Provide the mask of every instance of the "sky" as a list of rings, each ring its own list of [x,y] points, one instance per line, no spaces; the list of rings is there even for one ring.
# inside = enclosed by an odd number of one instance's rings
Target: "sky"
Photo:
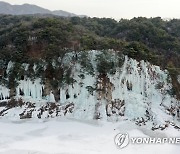
[[[3,0],[6,2],[13,4],[22,4],[26,3],[33,4],[46,8],[50,10],[62,10],[66,11],[80,15],[86,15],[92,17],[108,17],[116,19],[126,18],[130,19],[134,17],[140,17],[138,16],[149,17],[155,17],[159,16],[163,18],[180,18],[180,0]]]

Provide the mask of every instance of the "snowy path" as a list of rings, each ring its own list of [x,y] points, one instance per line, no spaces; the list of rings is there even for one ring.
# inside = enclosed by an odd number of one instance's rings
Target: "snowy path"
[[[139,136],[156,136],[165,137],[180,136],[180,132],[173,130],[168,130],[160,132],[154,132],[144,129],[146,128],[139,129],[134,125],[128,122],[111,123],[94,121],[88,122],[79,121],[68,119],[63,119],[57,118],[50,121],[45,122],[36,120],[22,121],[17,122],[1,120],[0,123],[0,154],[121,154],[136,154],[147,153],[151,154],[153,153],[174,154],[178,154],[180,151],[180,146],[167,144],[161,145],[129,145],[123,149],[119,149],[115,146],[114,141],[114,137],[117,133],[122,132],[128,132],[129,135],[138,137]]]

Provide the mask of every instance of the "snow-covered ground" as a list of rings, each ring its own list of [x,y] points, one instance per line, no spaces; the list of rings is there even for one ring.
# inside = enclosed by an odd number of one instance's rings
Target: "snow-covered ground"
[[[42,120],[27,120],[11,121],[3,119],[0,120],[0,154],[133,154],[139,154],[143,153],[150,154],[154,153],[171,154],[179,154],[180,150],[180,145],[164,144],[138,145],[134,145],[130,144],[123,149],[119,149],[115,146],[114,141],[114,136],[119,133],[127,132],[130,136],[139,137],[175,137],[180,136],[180,131],[173,129],[172,130],[170,126],[167,130],[161,131],[154,131],[148,130],[144,127],[139,127],[130,122],[127,121],[115,123],[99,121],[81,121],[69,119],[61,118],[56,118],[44,121]]]
[[[39,77],[32,81],[26,75],[23,80],[18,81],[18,86],[16,87],[14,97],[12,95],[13,89],[8,89],[4,84],[0,85],[0,154],[129,154],[139,154],[143,153],[150,154],[154,153],[171,154],[176,154],[180,153],[180,145],[164,144],[147,144],[135,145],[131,144],[123,149],[118,149],[114,142],[114,137],[119,133],[128,133],[130,137],[159,137],[163,138],[172,137],[180,137],[179,104],[179,100],[172,94],[173,90],[170,76],[167,70],[163,70],[158,66],[154,66],[148,62],[135,60],[126,56],[119,60],[113,51],[108,56],[99,51],[89,51],[84,61],[88,60],[88,64],[80,62],[82,58],[83,52],[77,55],[73,52],[66,55],[63,60],[63,67],[71,68],[71,72],[70,76],[74,81],[70,84],[64,84],[55,90],[48,83],[43,83]],[[114,73],[101,74],[97,72],[98,65],[99,67],[97,58],[100,54],[108,64],[112,63],[119,66],[115,68]],[[7,75],[13,66],[13,62],[9,62],[6,71]],[[78,57],[79,61],[74,61],[73,57]],[[57,62],[53,67],[60,66]],[[28,68],[28,63],[23,65]],[[28,120],[25,118],[32,118]]]

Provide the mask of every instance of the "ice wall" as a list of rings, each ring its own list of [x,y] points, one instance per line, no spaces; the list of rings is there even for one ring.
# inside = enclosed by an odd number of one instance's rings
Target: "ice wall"
[[[61,88],[61,97],[60,102],[63,103],[74,102],[76,110],[75,108],[73,115],[80,119],[89,117],[91,119],[96,117],[97,118],[116,121],[121,119],[124,117],[130,120],[137,120],[137,119],[145,121],[150,120],[156,123],[167,121],[169,119],[173,120],[172,114],[177,115],[178,105],[179,107],[179,101],[169,94],[172,89],[171,80],[166,70],[161,70],[159,66],[155,66],[143,60],[139,62],[133,59],[126,56],[123,66],[116,69],[116,74],[108,74],[106,78],[106,83],[109,79],[110,83],[103,86],[102,84],[98,84],[99,80],[99,74],[95,72],[94,76],[89,75],[84,72],[85,78],[81,80],[78,76],[81,70],[80,66],[73,69],[75,69],[73,77],[76,81],[73,85],[67,86],[65,88]],[[93,87],[95,90],[90,94],[87,87]],[[104,92],[99,91],[98,86],[103,87],[101,88],[106,91]],[[96,63],[95,58],[92,61],[93,65]],[[107,114],[107,109],[110,114]]]
[[[10,90],[4,86],[1,86],[0,84],[0,100],[5,100],[9,99],[9,94]]]
[[[73,102],[75,105],[75,109],[72,115],[80,119],[89,117],[87,119],[97,118],[116,121],[121,119],[124,117],[130,120],[143,119],[144,121],[151,120],[155,123],[163,122],[169,119],[173,120],[171,109],[174,109],[173,114],[177,116],[176,110],[178,107],[179,101],[169,94],[172,88],[171,81],[167,71],[161,70],[159,66],[155,66],[143,60],[139,62],[133,59],[126,56],[123,66],[116,69],[116,74],[108,74],[106,78],[106,83],[109,79],[110,83],[103,86],[102,84],[98,84],[99,76],[97,72],[92,76],[85,72],[83,73],[85,76],[84,80],[79,77],[81,70],[80,66],[74,66],[74,72],[73,77],[76,82],[72,85],[66,86],[59,91],[61,96],[60,102],[63,103]],[[94,88],[93,92],[88,92],[88,87]],[[98,86],[100,86],[105,92],[99,91]],[[92,61],[93,65],[96,63],[94,58]],[[110,114],[107,114],[107,109]]]
[[[92,76],[88,75],[85,75],[85,79],[83,79],[79,78],[77,73],[75,73],[74,76],[77,82],[72,85],[61,88],[60,93],[60,102],[61,104],[74,103],[75,105],[74,111],[73,113],[73,117],[80,119],[93,119],[95,109],[95,105],[97,102],[95,94],[94,92],[94,95],[92,95],[88,92],[87,88],[89,85],[94,86],[95,80]]]
[[[44,87],[40,82],[40,79],[36,79],[35,81],[32,81],[29,79],[25,80],[21,80],[19,81],[19,85],[17,86],[16,91],[17,96],[31,97],[33,99],[42,99],[42,91]]]
[[[117,67],[115,73],[102,76],[97,72],[97,65],[96,56],[102,52],[96,51],[90,51],[89,54],[90,59],[89,63],[91,63],[94,69],[94,74],[85,71],[78,61],[72,61],[73,53],[67,54],[64,60],[64,65],[72,67],[71,76],[73,78],[74,82],[69,85],[65,84],[61,87],[59,87],[60,91],[60,98],[59,102],[61,105],[72,104],[74,105],[73,113],[68,115],[69,116],[79,119],[100,119],[113,121],[117,121],[123,119],[135,120],[140,119],[145,121],[149,120],[155,123],[163,122],[169,119],[173,120],[173,116],[176,117],[179,105],[179,101],[169,94],[172,88],[171,80],[166,70],[161,70],[160,67],[152,65],[149,63],[142,60],[139,62],[131,58],[125,56],[123,64],[121,67]],[[53,90],[46,97],[44,94],[45,85],[41,84],[41,79],[36,79],[33,81],[27,78],[19,81],[19,84],[16,88],[16,98],[22,98],[26,101],[31,101],[36,103],[43,102],[55,102]],[[3,100],[8,99],[10,90],[3,86],[0,86],[0,99]],[[8,66],[8,71],[13,64],[10,63]],[[115,57],[115,53],[111,58]]]
[[[32,81],[29,79],[24,79],[26,80],[21,80],[20,79],[19,84],[16,89],[16,97],[20,97],[26,100],[28,99],[28,100],[33,102],[40,101],[55,102],[54,93],[53,95],[52,90],[49,95],[45,96],[43,95],[43,91],[45,87],[41,82],[41,79],[36,79],[33,81]]]
[[[153,115],[152,119],[153,117],[162,121],[166,119],[159,119],[163,117],[167,118],[167,116],[163,116],[161,115],[166,113],[165,112],[161,110],[166,110],[162,107],[169,108],[174,105],[175,106],[179,102],[168,94],[168,91],[171,90],[172,86],[169,82],[168,72],[166,71],[162,71],[159,66],[154,66],[147,62],[142,61],[138,62],[137,61],[127,57],[125,57],[125,61],[123,67],[118,70],[117,71],[115,75],[109,75],[110,80],[113,85],[114,90],[112,92],[112,100],[123,100],[125,103],[125,116],[131,119],[135,119],[141,117],[147,118],[147,114]]]

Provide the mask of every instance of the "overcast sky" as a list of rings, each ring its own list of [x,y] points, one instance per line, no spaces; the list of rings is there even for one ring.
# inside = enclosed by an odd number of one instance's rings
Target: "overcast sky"
[[[140,16],[149,17],[153,17],[160,16],[164,18],[180,18],[180,0],[3,0],[6,2],[13,4],[25,4],[23,3],[35,4],[42,7],[52,10],[62,10],[74,13],[81,15],[87,15],[93,17],[93,16],[100,17],[111,17],[116,19],[125,18],[131,18]]]

